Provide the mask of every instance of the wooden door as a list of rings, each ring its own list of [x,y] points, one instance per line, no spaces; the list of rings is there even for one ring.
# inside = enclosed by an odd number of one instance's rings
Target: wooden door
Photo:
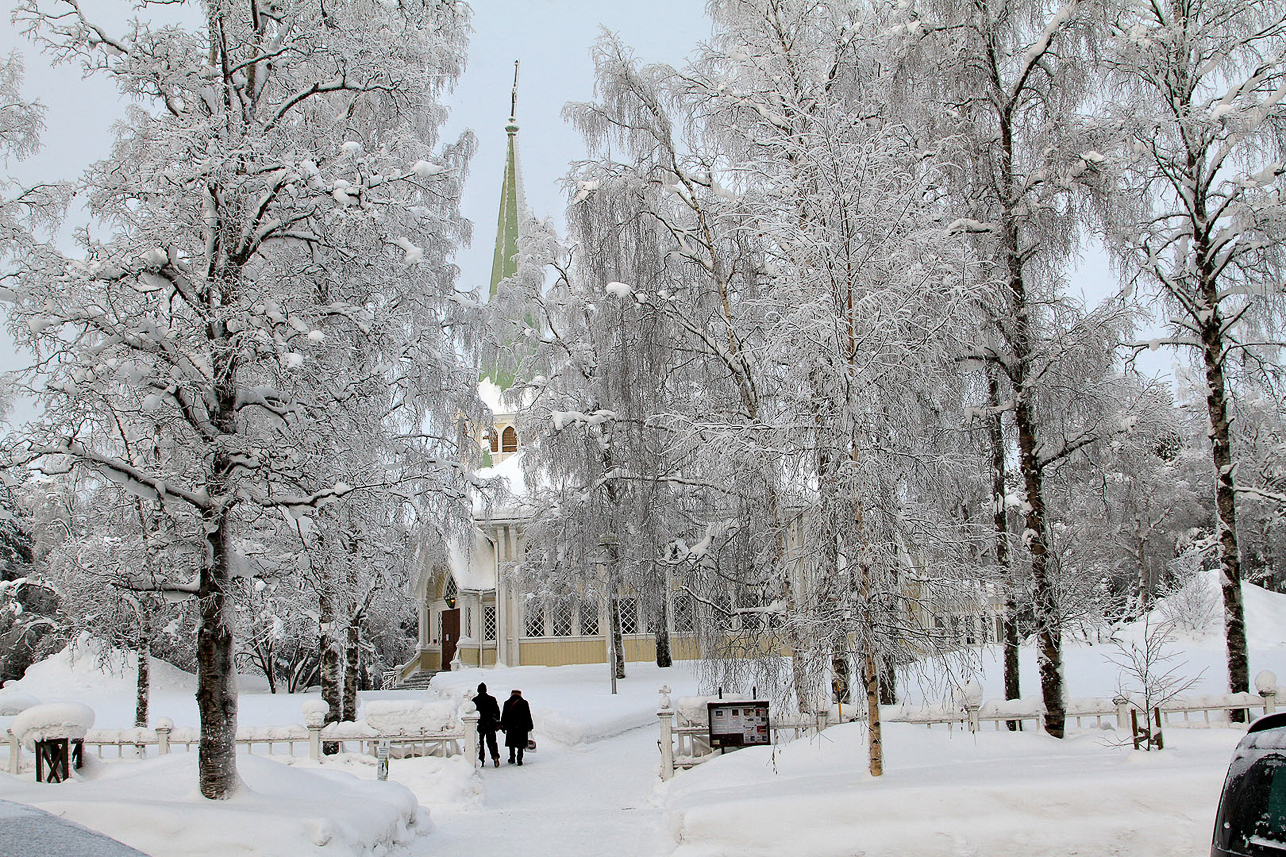
[[[456,608],[442,611],[442,660],[441,669],[450,670],[450,663],[455,657],[459,638],[460,622],[460,608]]]

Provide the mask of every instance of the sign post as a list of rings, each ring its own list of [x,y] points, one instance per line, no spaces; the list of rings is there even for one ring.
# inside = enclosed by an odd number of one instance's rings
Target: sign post
[[[708,711],[711,749],[719,749],[721,754],[730,748],[735,749],[747,746],[760,746],[772,744],[769,717],[769,705],[768,701],[719,702],[707,703]]]
[[[377,748],[377,779],[380,781],[388,781],[389,762],[390,744],[388,740],[381,740]]]

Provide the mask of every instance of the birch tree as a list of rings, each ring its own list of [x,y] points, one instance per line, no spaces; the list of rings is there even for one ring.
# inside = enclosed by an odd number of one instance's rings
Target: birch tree
[[[1238,460],[1233,448],[1232,413],[1241,375],[1276,371],[1283,330],[1283,237],[1281,124],[1286,115],[1286,8],[1280,2],[1174,2],[1119,6],[1113,9],[1111,55],[1115,78],[1116,116],[1126,147],[1121,156],[1123,192],[1145,201],[1137,216],[1124,221],[1116,236],[1135,278],[1160,297],[1171,333],[1158,341],[1189,352],[1203,376],[1212,465],[1229,684],[1232,693],[1250,690],[1242,587],[1243,569],[1237,522]]]
[[[167,509],[199,516],[205,545],[195,576],[166,586],[197,598],[201,618],[197,633],[200,789],[205,798],[225,799],[235,790],[236,701],[232,580],[247,567],[235,544],[242,507],[307,512],[361,487],[300,472],[292,445],[300,424],[326,425],[333,391],[296,383],[292,374],[327,351],[337,329],[383,350],[389,367],[423,354],[439,354],[432,367],[451,366],[454,350],[453,275],[445,254],[465,230],[455,207],[470,141],[439,147],[435,131],[443,116],[436,99],[460,72],[468,10],[454,2],[358,0],[344,5],[226,0],[190,4],[200,27],[155,27],[138,20],[123,35],[109,33],[73,0],[24,0],[15,16],[56,61],[77,61],[140,102],[122,123],[110,159],[91,168],[81,182],[91,214],[109,237],[82,234],[80,257],[66,258],[49,248],[31,257],[12,298],[11,329],[37,356],[30,378],[40,384],[46,414],[21,440],[13,454],[45,472],[91,471]],[[440,427],[469,405],[470,393],[443,382],[447,395],[433,404]],[[369,297],[318,293],[318,271],[344,282],[354,274]],[[407,261],[420,266],[421,276],[403,277]],[[463,378],[434,370],[434,379]]]
[[[980,302],[979,343],[969,353],[994,366],[1004,378],[998,406],[1012,413],[1023,493],[1023,544],[1029,557],[1039,642],[1039,663],[1046,732],[1062,738],[1065,722],[1064,685],[1055,563],[1050,548],[1045,489],[1048,468],[1101,436],[1104,428],[1087,392],[1104,378],[1074,377],[1081,367],[1104,365],[1130,323],[1129,308],[1117,302],[1088,315],[1063,296],[1067,266],[1085,234],[1085,221],[1095,213],[1084,195],[1103,186],[1093,128],[1081,119],[1096,80],[1089,47],[1094,21],[1089,3],[986,1],[967,4],[930,4],[906,23],[913,33],[922,31],[934,68],[922,97],[946,107],[925,116],[933,134],[959,143],[956,184],[962,201],[947,231],[975,236],[984,275],[997,285],[989,298]]]

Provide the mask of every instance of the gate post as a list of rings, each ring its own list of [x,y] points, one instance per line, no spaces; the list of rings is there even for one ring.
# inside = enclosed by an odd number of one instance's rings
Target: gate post
[[[479,737],[477,725],[480,716],[476,709],[472,707],[472,703],[468,703],[471,709],[466,711],[460,716],[464,726],[467,751],[470,755],[471,761],[475,768],[479,767]]]
[[[309,735],[309,758],[314,761],[320,761],[321,755],[321,735],[322,725],[308,724],[307,728]]]
[[[9,761],[8,772],[15,775],[19,773],[19,768],[21,744],[17,735],[10,730],[5,730],[8,737],[9,753]]]
[[[661,767],[660,776],[663,781],[667,781],[673,777],[675,769],[674,762],[673,729],[673,720],[674,714],[668,694],[670,689],[664,685],[660,688],[661,702],[657,715],[660,727],[660,733],[659,746],[661,754]]]

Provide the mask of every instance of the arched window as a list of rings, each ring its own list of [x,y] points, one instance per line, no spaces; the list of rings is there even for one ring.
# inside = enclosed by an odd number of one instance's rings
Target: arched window
[[[443,599],[447,601],[449,606],[453,607],[458,594],[457,584],[452,576],[448,575],[443,591]]]
[[[487,429],[484,433],[484,442],[488,445],[492,453],[496,453],[500,451],[500,441],[495,429]]]
[[[518,440],[516,431],[513,426],[507,426],[504,430],[502,436],[502,452],[507,453],[516,452],[518,448]]]

